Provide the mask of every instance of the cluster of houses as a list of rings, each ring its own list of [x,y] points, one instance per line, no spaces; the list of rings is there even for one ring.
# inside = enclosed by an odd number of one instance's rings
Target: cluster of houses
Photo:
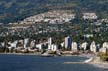
[[[65,10],[66,11],[62,10],[53,10],[55,11],[51,11],[44,13],[36,15],[26,18],[22,21],[18,23],[8,23],[11,24],[32,24],[39,23],[43,22],[53,24],[58,24],[56,23],[61,24],[62,24],[66,22],[70,22],[70,20],[72,20],[76,18],[76,14],[72,13],[71,11]],[[85,21],[86,19],[90,20],[94,20],[98,18],[99,17],[95,14],[97,13],[91,12],[86,12],[82,14],[82,17]]]
[[[53,43],[54,38],[53,40],[51,37],[46,41],[38,43],[37,44],[35,40],[29,40],[29,38],[22,40],[18,40],[17,42],[17,40],[13,42],[8,42],[7,44],[3,43],[0,44],[0,49],[5,48],[7,48],[10,52],[13,48],[14,51],[19,52],[35,52],[44,50],[49,51],[53,51],[54,52],[59,51],[63,48],[67,49],[69,50],[68,51],[73,52],[79,52],[80,50],[87,51],[88,50],[94,53],[100,52],[105,53],[107,53],[108,49],[108,42],[104,42],[101,48],[100,45],[95,43],[95,41],[93,41],[93,42],[89,44],[86,42],[81,43],[80,46],[77,42],[73,42],[72,40],[72,37],[68,36],[69,37],[65,37],[64,42],[60,43],[61,46],[59,48],[57,44]],[[64,50],[65,51],[67,51],[68,50]]]
[[[62,11],[56,10],[58,11],[51,11],[44,13],[36,15],[26,18],[22,21],[18,24],[31,24],[32,24],[44,22],[44,23],[57,24],[55,23],[61,24],[65,22],[69,22],[71,20],[75,18],[75,14],[71,14],[73,13],[66,11]],[[8,23],[11,24],[17,24],[19,23]]]
[[[97,13],[83,13],[83,18],[84,20],[89,19],[97,19],[98,18],[96,14]]]

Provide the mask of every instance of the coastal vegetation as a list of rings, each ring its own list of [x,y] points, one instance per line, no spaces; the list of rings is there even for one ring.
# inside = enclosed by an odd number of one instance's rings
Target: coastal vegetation
[[[98,55],[102,61],[107,62],[108,62],[108,53],[99,53]]]

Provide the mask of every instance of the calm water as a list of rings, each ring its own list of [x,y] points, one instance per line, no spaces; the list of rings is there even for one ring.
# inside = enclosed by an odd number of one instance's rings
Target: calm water
[[[79,61],[83,61],[88,58],[74,56],[72,57],[44,57],[32,55],[33,56],[27,55],[4,55],[6,54],[2,55],[4,54],[0,55],[0,71],[108,71],[108,70],[104,70],[96,67],[91,66],[93,65],[83,64],[63,64],[63,62],[70,61],[76,61],[74,62]]]

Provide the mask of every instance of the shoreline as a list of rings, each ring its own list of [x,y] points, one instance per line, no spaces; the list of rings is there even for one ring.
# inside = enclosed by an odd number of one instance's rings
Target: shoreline
[[[39,53],[0,53],[0,55],[4,54],[5,55],[42,55]]]
[[[43,55],[39,52],[35,53],[0,53],[1,56],[1,54],[10,55],[35,55],[38,56],[36,55],[40,56]],[[63,56],[68,57],[75,56],[84,57],[89,58],[89,57],[82,54],[78,55],[74,55],[66,54],[64,54],[59,56]],[[51,54],[57,56],[59,55],[53,54]]]
[[[104,62],[100,60],[100,58],[96,56],[92,57],[92,55],[91,54],[87,55],[84,54],[80,55],[61,55],[61,58],[63,56],[67,57],[74,56],[84,57],[89,58],[87,60],[92,59],[90,58],[94,58],[90,61],[89,62],[85,62],[86,60],[85,61],[81,62],[65,62],[62,64],[89,64],[99,68],[108,69],[108,62]],[[0,53],[0,55],[4,54],[9,55],[32,55],[41,56],[41,54],[39,53]]]
[[[96,67],[103,68],[104,69],[108,69],[108,62],[105,62],[101,60],[100,61],[100,57],[94,57],[92,61],[87,63],[90,64]]]
[[[108,69],[108,62],[104,62],[101,60],[100,59],[100,58],[96,56],[92,57],[93,56],[89,57],[88,55],[84,56],[86,55],[82,55],[83,57],[87,57],[88,59],[82,62],[64,62],[64,64],[89,64],[95,67],[101,68],[104,69]],[[86,62],[87,60],[88,62]],[[91,61],[89,61],[89,60],[90,60]]]

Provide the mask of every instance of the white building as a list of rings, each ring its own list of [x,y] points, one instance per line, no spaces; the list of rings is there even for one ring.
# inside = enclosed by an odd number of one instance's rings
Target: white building
[[[27,45],[29,41],[29,38],[25,38],[27,39],[24,39],[24,48],[27,48]]]
[[[83,13],[83,18],[84,20],[89,19],[97,19],[97,17],[96,13]]]
[[[69,36],[65,38],[65,42],[64,42],[66,50],[68,48],[71,48],[72,42],[72,38]]]
[[[5,42],[2,42],[1,45],[2,46],[4,47],[5,46]]]
[[[102,46],[102,48],[100,48],[99,52],[106,53],[107,53],[108,47],[108,42],[104,42]]]
[[[48,40],[48,49],[51,50],[52,46],[52,40],[51,36]]]
[[[78,51],[78,47],[76,42],[72,42],[72,46],[71,50],[75,52]]]
[[[97,52],[97,47],[95,41],[93,41],[90,46],[90,51],[91,51],[95,53]]]
[[[57,49],[57,45],[53,44],[53,41],[51,37],[48,39],[48,50],[55,51],[57,51],[58,47]]]
[[[87,46],[88,44],[89,43],[85,42],[81,44],[81,48],[84,48],[82,49],[87,50]]]
[[[30,42],[30,48],[36,47],[35,46],[35,40],[34,40]]]
[[[86,34],[83,36],[88,38],[93,37],[93,34]]]
[[[18,43],[18,49],[23,48],[24,48],[24,41],[23,40],[19,40]]]
[[[53,51],[57,51],[58,47],[57,49],[57,45],[53,44],[51,45],[51,49],[49,50]]]
[[[8,42],[9,45],[8,48],[10,52],[12,48],[17,48],[17,45],[18,41],[14,41],[12,44],[12,42]]]
[[[64,42],[62,42],[61,45],[61,47],[64,47]]]
[[[19,42],[17,40],[15,41],[12,43],[11,42],[11,47],[17,48],[17,43]]]
[[[39,48],[37,49],[42,50],[43,48],[42,49],[42,44],[36,44],[36,48]]]
[[[103,47],[99,49],[99,52],[103,53],[107,53],[107,48]]]
[[[102,46],[103,48],[107,48],[108,50],[108,42],[104,42]]]

